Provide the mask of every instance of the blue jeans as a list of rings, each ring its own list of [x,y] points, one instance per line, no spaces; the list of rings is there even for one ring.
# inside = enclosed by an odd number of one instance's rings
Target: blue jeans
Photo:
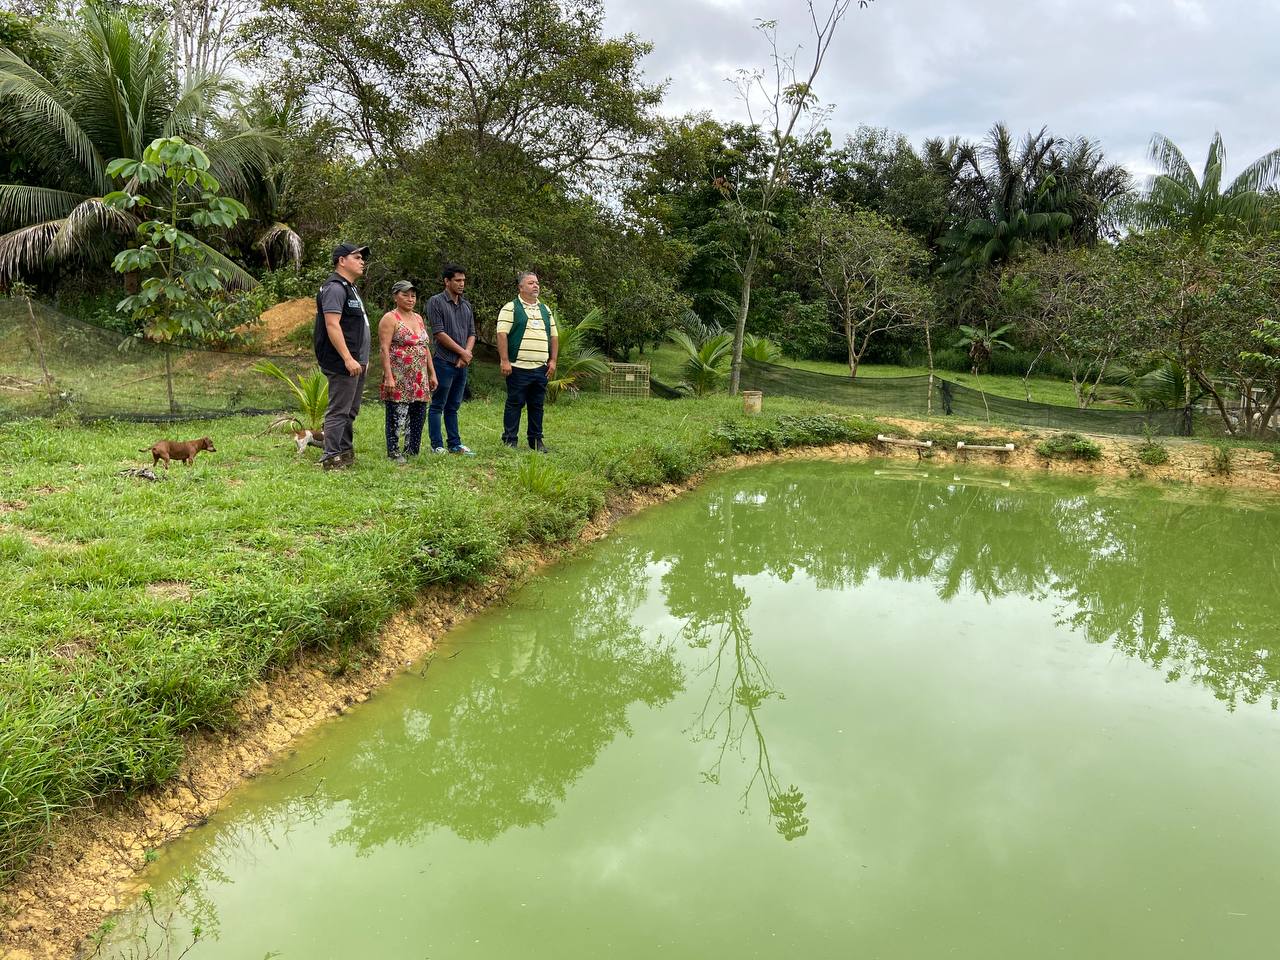
[[[428,416],[429,434],[432,448],[444,447],[442,440],[441,419],[443,414],[444,425],[447,432],[448,449],[455,449],[462,445],[459,431],[458,414],[465,390],[468,371],[467,367],[456,367],[452,361],[437,359],[435,365],[438,382],[437,390],[433,393]]]
[[[527,439],[531,447],[542,439],[544,403],[548,380],[546,365],[532,370],[514,367],[506,380],[507,396],[504,412],[503,442],[511,444],[517,441],[523,407],[528,407]]]

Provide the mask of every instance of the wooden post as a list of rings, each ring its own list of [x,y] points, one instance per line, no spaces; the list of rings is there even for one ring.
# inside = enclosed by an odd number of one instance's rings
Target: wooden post
[[[165,350],[165,364],[166,382],[169,410],[169,414],[177,414],[177,409],[174,397],[171,362],[171,346],[166,343]]]

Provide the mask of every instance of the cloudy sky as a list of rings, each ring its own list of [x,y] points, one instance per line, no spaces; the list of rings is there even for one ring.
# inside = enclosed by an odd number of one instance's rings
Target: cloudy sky
[[[834,109],[828,124],[838,139],[863,123],[900,130],[918,145],[928,135],[979,137],[998,119],[1020,132],[1046,125],[1057,135],[1098,139],[1110,157],[1143,174],[1151,169],[1144,155],[1151,133],[1158,131],[1176,140],[1199,173],[1212,132],[1220,129],[1227,147],[1228,177],[1280,143],[1280,0],[878,0],[864,11],[854,6],[840,27],[816,91]],[[776,18],[791,47],[806,40],[807,8],[796,0],[606,0],[609,33],[633,32],[656,45],[644,68],[650,80],[669,79],[664,112],[709,111],[723,120],[744,117],[726,77],[738,68],[766,65],[768,48],[752,26],[756,18]]]

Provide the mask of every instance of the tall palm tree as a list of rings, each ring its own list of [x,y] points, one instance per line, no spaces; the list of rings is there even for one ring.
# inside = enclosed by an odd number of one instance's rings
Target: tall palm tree
[[[1035,240],[1053,241],[1064,234],[1073,222],[1070,215],[1056,205],[1060,198],[1059,183],[1049,163],[1060,141],[1048,134],[1047,128],[1027,134],[1019,146],[1005,124],[995,124],[982,144],[959,143],[953,161],[956,177],[954,188],[960,215],[969,217],[950,231],[945,242],[956,253],[951,264],[956,267],[980,267],[1014,257]]]
[[[211,160],[210,170],[228,195],[243,195],[253,177],[265,170],[275,139],[257,129],[240,129],[219,137],[213,121],[234,87],[219,75],[191,74],[180,84],[165,27],[144,31],[129,17],[86,5],[78,22],[57,37],[53,62],[41,70],[8,48],[0,47],[0,106],[16,150],[40,171],[45,187],[0,183],[0,229],[11,228],[0,237],[0,280],[64,260],[104,258],[134,232],[137,220],[127,212],[110,209],[101,198],[116,187],[106,172],[109,163],[116,158],[140,159],[147,144],[158,137],[181,136],[203,148]],[[254,281],[223,257],[219,265],[244,286]]]
[[[1061,193],[1053,202],[1072,217],[1070,233],[1073,242],[1084,245],[1094,244],[1105,238],[1118,240],[1133,192],[1132,176],[1122,164],[1108,163],[1098,143],[1082,137],[1074,141],[1062,141],[1051,158],[1050,167]]]
[[[295,271],[301,268],[305,245],[295,226],[297,211],[292,195],[294,187],[293,167],[287,156],[274,157],[269,166],[256,177],[246,200],[257,221],[252,245],[260,251],[268,270],[290,265]],[[270,132],[283,141],[304,129],[301,101],[291,97],[277,98],[265,88],[257,86],[247,98],[237,100],[234,112],[218,125],[225,135],[248,129]]]
[[[1225,147],[1220,133],[1215,132],[1201,177],[1197,177],[1186,157],[1172,140],[1158,133],[1153,136],[1149,151],[1149,157],[1163,169],[1152,178],[1143,197],[1135,206],[1133,220],[1140,229],[1172,228],[1200,238],[1211,226],[1227,226],[1250,230],[1280,227],[1280,207],[1267,192],[1280,184],[1280,148],[1274,149],[1251,164],[1223,189]]]
[[[975,268],[1007,260],[1032,245],[1069,240],[1088,244],[1113,231],[1117,204],[1129,193],[1129,178],[1121,166],[1106,163],[1098,145],[1088,140],[1065,141],[1042,128],[1017,142],[1005,124],[996,123],[982,143],[929,141],[925,146],[926,164],[951,181],[951,206],[957,222],[943,242],[953,250],[952,267]]]

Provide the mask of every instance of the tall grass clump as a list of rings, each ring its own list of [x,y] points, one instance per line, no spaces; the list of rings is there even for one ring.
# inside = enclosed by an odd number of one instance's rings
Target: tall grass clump
[[[1211,473],[1221,476],[1226,476],[1232,474],[1234,467],[1233,451],[1228,445],[1219,443],[1214,445],[1212,453],[1209,459],[1208,467]]]

